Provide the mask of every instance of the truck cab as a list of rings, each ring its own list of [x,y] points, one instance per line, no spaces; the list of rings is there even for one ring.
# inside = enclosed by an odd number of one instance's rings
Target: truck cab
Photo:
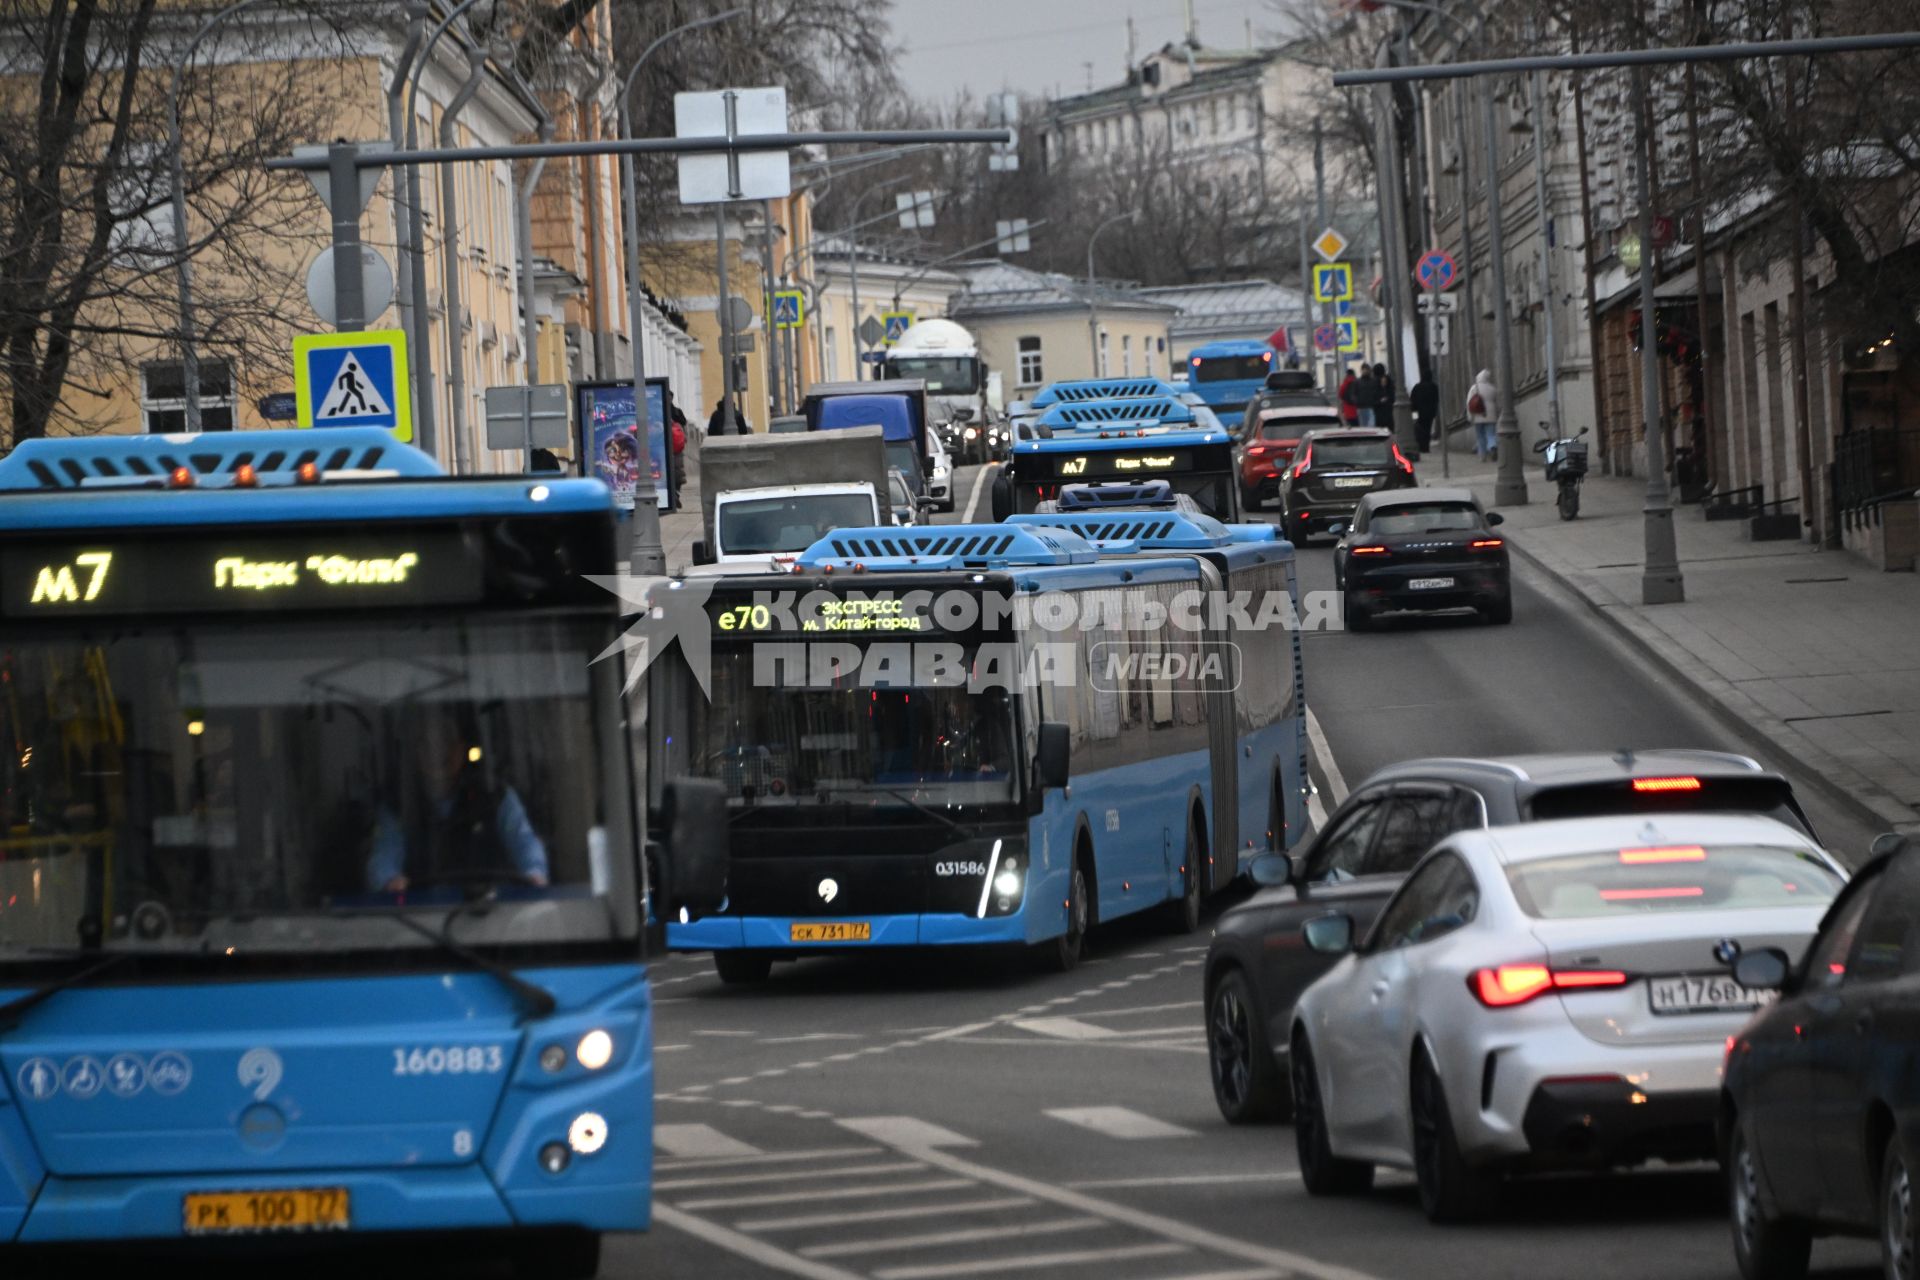
[[[998,380],[990,372],[971,333],[963,326],[946,319],[928,319],[912,324],[890,348],[885,363],[885,376],[894,379],[916,379],[925,383],[929,418],[944,445],[962,464],[983,463],[994,453],[993,437],[1000,415]]]

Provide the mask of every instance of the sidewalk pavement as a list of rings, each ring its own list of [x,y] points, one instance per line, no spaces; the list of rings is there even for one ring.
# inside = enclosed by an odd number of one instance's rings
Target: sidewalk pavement
[[[1579,595],[1638,648],[1729,716],[1749,726],[1882,826],[1920,834],[1920,620],[1920,576],[1883,573],[1845,551],[1822,551],[1800,542],[1750,542],[1745,521],[1707,522],[1699,506],[1677,506],[1673,517],[1686,597],[1682,604],[1641,605],[1645,480],[1588,474],[1582,486],[1580,516],[1562,522],[1542,469],[1531,454],[1526,461],[1530,503],[1500,508],[1509,542],[1520,555]],[[1440,456],[1430,452],[1418,463],[1423,484],[1469,487],[1493,509],[1494,466],[1474,459],[1469,449],[1450,458],[1451,479],[1442,478]]]

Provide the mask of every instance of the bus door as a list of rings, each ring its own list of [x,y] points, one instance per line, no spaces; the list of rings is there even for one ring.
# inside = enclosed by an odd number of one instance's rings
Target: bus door
[[[1208,558],[1199,558],[1199,585],[1208,598],[1202,613],[1206,680],[1206,707],[1211,768],[1212,803],[1209,821],[1210,863],[1203,885],[1203,894],[1215,893],[1238,874],[1239,810],[1239,782],[1237,685],[1239,676],[1238,655],[1230,643],[1224,611],[1217,617],[1211,603],[1224,597],[1221,570]]]

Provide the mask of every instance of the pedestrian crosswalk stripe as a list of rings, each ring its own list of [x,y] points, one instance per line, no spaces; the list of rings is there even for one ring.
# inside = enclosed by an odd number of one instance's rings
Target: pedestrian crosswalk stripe
[[[361,418],[386,418],[392,414],[392,408],[363,368],[355,354],[349,350],[334,374],[325,397],[315,413],[316,424],[343,424]]]
[[[703,1157],[744,1157],[761,1155],[759,1149],[721,1133],[708,1124],[656,1124],[654,1136],[655,1147],[671,1156],[684,1158]]]
[[[688,1211],[744,1208],[827,1200],[853,1199],[918,1194],[967,1188],[975,1186],[969,1180],[953,1178],[934,1178],[915,1182],[896,1181],[883,1184],[828,1189],[810,1188],[796,1191],[738,1196],[716,1197],[684,1202],[679,1207]]]
[[[850,1212],[830,1212],[778,1218],[745,1220],[732,1224],[739,1231],[765,1232],[934,1217],[950,1218],[969,1213],[995,1213],[1031,1205],[1036,1202],[1026,1195],[959,1202],[947,1201],[929,1205]]]
[[[900,1116],[877,1116],[839,1120],[841,1127],[879,1142],[905,1149],[924,1149],[942,1147],[970,1147],[978,1145],[974,1140],[944,1128],[912,1117]]]
[[[1012,1025],[1022,1030],[1059,1039],[1076,1040],[1091,1040],[1111,1037],[1116,1033],[1107,1028],[1069,1017],[1048,1017],[1015,1020]]]
[[[1110,1106],[1053,1109],[1043,1112],[1049,1117],[1115,1138],[1126,1139],[1143,1139],[1198,1136],[1195,1131],[1171,1124],[1124,1107]]]
[[[675,1191],[706,1188],[775,1183],[801,1176],[791,1169],[784,1169],[776,1172],[743,1173],[727,1173],[711,1176],[678,1177],[656,1180],[654,1187],[656,1191]],[[804,1176],[811,1179],[823,1179],[916,1172],[925,1168],[914,1161],[882,1164],[865,1164],[833,1169],[808,1169]]]

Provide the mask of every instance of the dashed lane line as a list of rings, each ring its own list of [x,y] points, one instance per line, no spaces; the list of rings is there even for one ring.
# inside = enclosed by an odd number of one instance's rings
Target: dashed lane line
[[[959,1277],[987,1274],[998,1274],[1019,1270],[1029,1271],[1098,1263],[1113,1263],[1186,1252],[1190,1246],[1171,1242],[1150,1244],[971,1260],[960,1262],[893,1267],[878,1270],[873,1273],[875,1280],[954,1280]]]
[[[1333,799],[1333,807],[1337,808],[1346,799],[1348,788],[1316,714],[1309,706],[1306,711],[1306,727],[1310,744],[1325,773]]]
[[[1022,1224],[1001,1224],[992,1226],[868,1240],[838,1242],[801,1248],[799,1252],[808,1258],[835,1258],[963,1244],[997,1242],[1017,1238],[1054,1235],[1106,1227],[1108,1223],[1099,1218],[1082,1216]]]
[[[940,1126],[910,1116],[873,1116],[839,1120],[840,1127],[896,1149],[948,1147],[973,1147],[978,1145],[977,1141]]]

